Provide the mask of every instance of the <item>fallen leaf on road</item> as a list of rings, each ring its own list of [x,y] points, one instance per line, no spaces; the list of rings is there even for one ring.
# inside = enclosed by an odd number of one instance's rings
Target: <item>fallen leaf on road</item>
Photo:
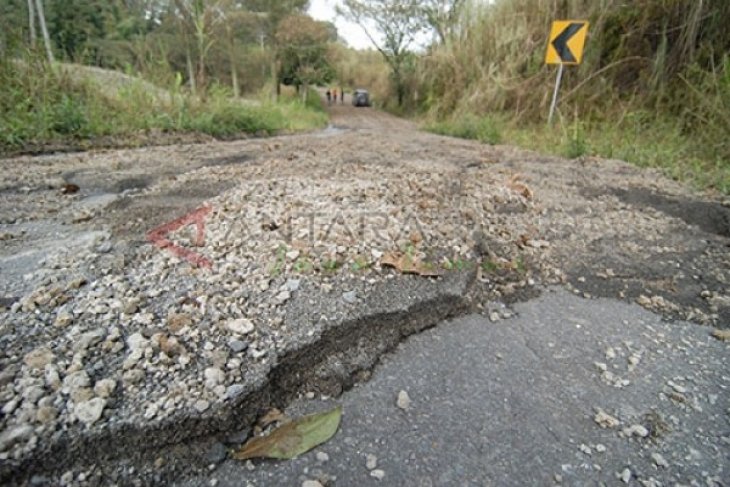
[[[239,450],[232,454],[233,458],[243,460],[254,458],[265,458],[292,459],[329,440],[336,432],[340,423],[343,408],[339,407],[326,412],[305,416],[291,421],[279,427],[266,436],[252,438]]]
[[[726,329],[715,329],[711,334],[713,337],[721,341],[730,341],[730,330]]]
[[[270,425],[277,422],[284,422],[287,418],[280,410],[276,408],[272,408],[258,420],[258,424],[261,428],[265,428]]]
[[[393,252],[384,254],[380,261],[381,266],[385,266],[392,267],[404,274],[415,274],[426,277],[436,277],[440,275],[437,269],[433,266],[419,261],[408,255],[397,252]]]
[[[511,177],[507,184],[510,189],[520,194],[525,198],[529,200],[533,199],[533,192],[527,185],[520,181],[522,174],[516,174]]]

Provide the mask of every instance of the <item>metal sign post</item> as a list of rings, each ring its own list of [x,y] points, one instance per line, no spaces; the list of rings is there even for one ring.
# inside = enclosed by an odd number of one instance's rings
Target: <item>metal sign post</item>
[[[565,65],[561,63],[558,70],[556,80],[555,86],[553,94],[552,101],[549,112],[548,121],[548,125],[551,124],[554,114],[555,109],[557,104],[559,89],[561,83],[563,72],[564,66]]]

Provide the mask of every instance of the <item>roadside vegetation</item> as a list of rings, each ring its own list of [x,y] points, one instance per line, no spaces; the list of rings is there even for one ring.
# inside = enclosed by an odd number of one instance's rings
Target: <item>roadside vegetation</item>
[[[81,147],[99,140],[101,145],[135,145],[140,141],[154,142],[178,134],[205,134],[219,138],[231,138],[249,134],[267,135],[320,128],[327,124],[327,115],[313,86],[330,80],[334,75],[329,53],[337,34],[332,25],[305,16],[306,1],[246,2],[187,0],[129,2],[89,0],[71,0],[64,2],[41,2],[47,8],[36,10],[37,2],[6,0],[0,10],[0,154],[41,150],[45,147]]]
[[[540,0],[432,0],[405,2],[390,0],[349,0],[344,2],[350,18],[356,20],[364,18],[394,38],[380,47],[383,60],[389,67],[389,93],[381,97],[392,111],[418,116],[426,130],[493,143],[514,144],[567,157],[596,156],[621,159],[643,166],[660,168],[670,176],[712,191],[730,194],[730,32],[725,25],[730,17],[730,2],[711,1],[655,0],[620,1],[566,0],[547,2]],[[587,19],[590,23],[583,63],[565,69],[556,119],[550,128],[546,123],[557,67],[543,64],[551,21],[560,19]],[[412,36],[400,34],[398,28],[425,33],[432,40],[419,52],[414,43],[397,43]]]
[[[134,144],[134,135],[142,133],[191,133],[206,134],[219,138],[229,138],[247,134],[264,135],[311,129],[326,125],[327,119],[316,94],[305,104],[293,95],[284,95],[275,103],[266,96],[248,99],[232,99],[229,88],[213,85],[204,101],[184,93],[179,85],[167,95],[163,92],[150,90],[150,85],[140,79],[128,78],[128,84],[111,94],[93,78],[84,73],[74,75],[58,66],[53,68],[41,61],[26,63],[7,63],[0,68],[0,83],[4,87],[0,94],[0,151],[11,152],[28,148],[41,148],[46,144],[75,142],[102,137],[118,137],[117,142],[121,144]]]
[[[660,168],[671,177],[730,195],[730,32],[725,27],[730,10],[728,2],[694,2],[643,0],[629,3],[616,1],[600,2],[587,1],[541,2],[537,0],[498,0],[491,5],[465,4],[453,40],[434,47],[422,60],[412,83],[422,94],[415,107],[425,119],[425,126],[433,130],[484,140],[484,126],[496,133],[485,141],[509,143],[573,158],[592,155],[626,160],[641,166]],[[566,66],[557,119],[551,128],[545,124],[556,67],[543,65],[545,41],[552,20],[561,18],[585,18],[591,22],[583,63],[579,67]]]

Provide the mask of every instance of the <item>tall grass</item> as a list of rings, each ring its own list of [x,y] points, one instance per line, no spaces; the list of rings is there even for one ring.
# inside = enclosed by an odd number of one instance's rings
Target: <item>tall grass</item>
[[[423,55],[417,70],[418,106],[424,111],[428,126],[440,131],[470,132],[459,125],[475,125],[485,118],[505,121],[499,129],[507,140],[524,140],[526,145],[542,145],[541,135],[554,130],[550,151],[572,156],[591,153],[628,159],[640,164],[664,168],[671,177],[693,180],[706,187],[728,192],[727,167],[730,161],[730,58],[730,30],[725,27],[730,14],[730,1],[639,0],[628,2],[617,0],[497,0],[489,2],[467,1],[453,38]],[[591,22],[582,65],[566,67],[555,129],[544,128],[556,68],[543,63],[551,21],[565,18],[587,19]],[[523,131],[536,137],[521,137]]]

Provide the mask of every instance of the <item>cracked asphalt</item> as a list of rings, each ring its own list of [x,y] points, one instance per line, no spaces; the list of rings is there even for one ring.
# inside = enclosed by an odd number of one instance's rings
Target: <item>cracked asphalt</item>
[[[292,461],[226,461],[209,472],[180,484],[184,486],[299,486],[308,480],[327,485],[439,486],[532,485],[727,485],[730,480],[730,374],[728,345],[711,337],[708,328],[685,322],[670,323],[637,306],[610,299],[586,299],[553,287],[536,299],[514,306],[515,316],[495,322],[477,314],[454,319],[407,340],[375,369],[372,379],[343,394],[338,400],[302,399],[286,411],[291,416],[322,410],[334,403],[343,404],[344,414],[340,430],[330,442]],[[596,412],[601,410],[620,421],[617,426],[605,428],[596,422]],[[402,410],[395,404],[399,391],[406,391],[412,401],[409,410]],[[367,455],[378,457],[375,469],[367,469]]]
[[[504,146],[492,146],[420,132],[412,123],[372,110],[332,107],[332,128],[314,133],[272,138],[0,159],[0,427],[0,479],[22,485],[303,485],[306,480],[332,485],[728,485],[728,389],[727,344],[711,337],[713,329],[730,327],[730,201],[691,190],[654,172],[619,161],[590,158],[567,160]],[[293,462],[222,463],[227,448],[246,440],[257,417],[269,407],[285,408],[292,417],[334,402],[345,404],[343,427],[331,443]],[[393,232],[414,211],[426,231],[388,240],[337,238],[280,252],[283,233],[274,219],[325,208],[329,215],[387,212]],[[207,223],[206,246],[198,249],[215,260],[212,272],[194,268],[149,244],[147,232],[207,203],[216,208]],[[404,276],[382,263],[383,252],[409,248],[452,271],[468,271],[470,286],[451,288],[447,279]],[[255,324],[248,341],[230,340],[228,322],[247,315]],[[252,222],[254,239],[243,233],[230,240],[227,223]],[[411,409],[403,412],[394,404],[400,390],[411,396]],[[227,402],[229,389],[249,394],[232,408]],[[376,467],[367,468],[366,455],[377,456]],[[63,192],[67,183],[79,186],[76,194]],[[96,430],[78,421],[89,416]],[[127,429],[106,430],[111,422]],[[189,242],[181,230],[176,241]]]

